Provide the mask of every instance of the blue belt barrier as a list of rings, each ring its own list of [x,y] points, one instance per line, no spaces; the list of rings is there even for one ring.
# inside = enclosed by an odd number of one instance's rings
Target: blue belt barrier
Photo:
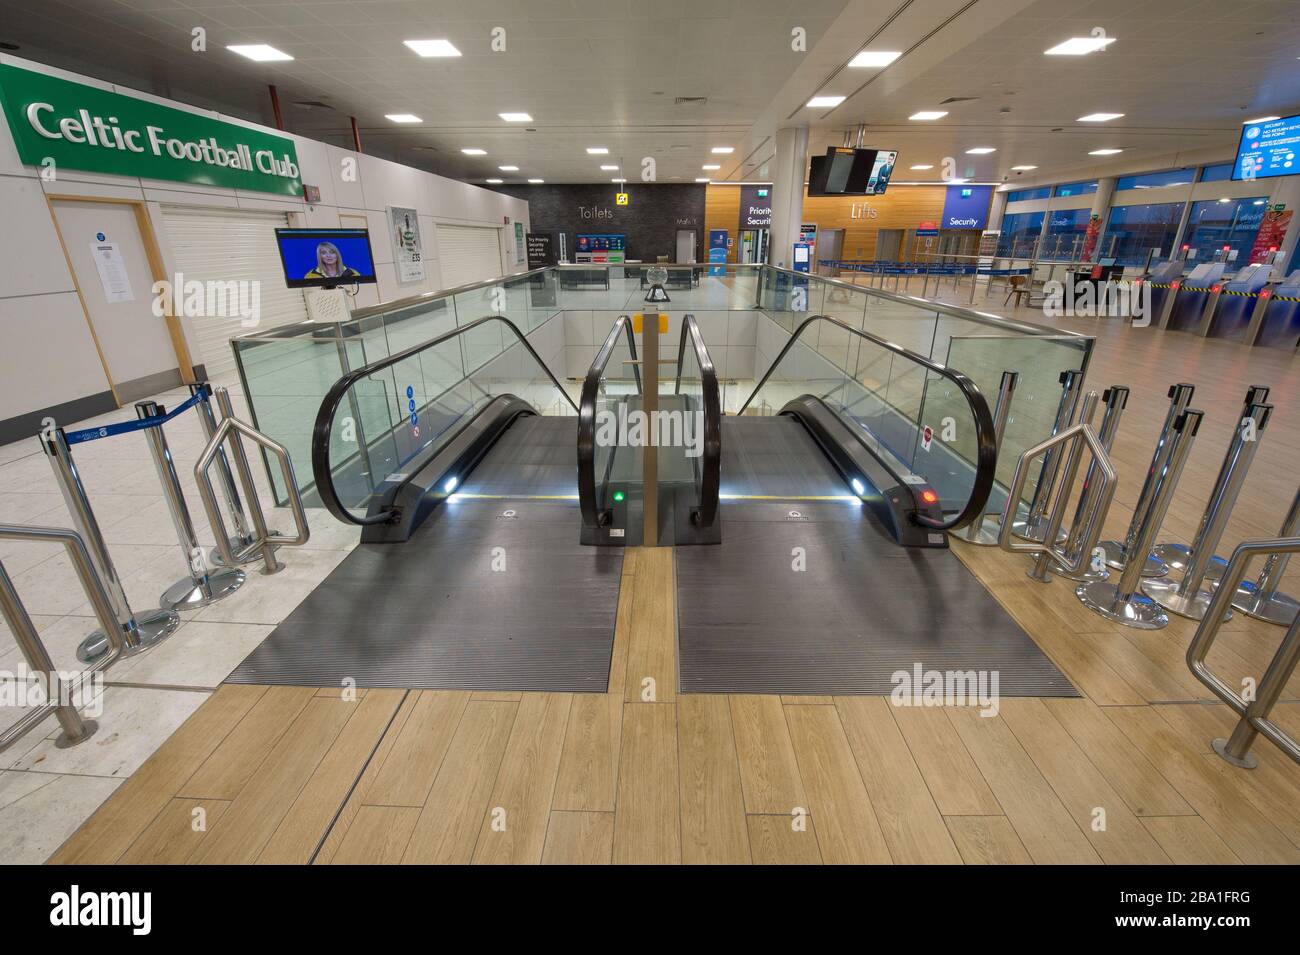
[[[210,396],[210,389],[205,386],[178,407],[167,413],[125,422],[72,432],[64,432],[67,445],[73,445],[116,435],[160,426],[181,414],[201,401],[206,401]]]

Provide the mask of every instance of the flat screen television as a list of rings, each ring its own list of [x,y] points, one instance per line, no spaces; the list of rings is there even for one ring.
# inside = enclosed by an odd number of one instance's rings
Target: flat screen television
[[[879,195],[885,192],[897,158],[897,151],[840,147],[831,147],[824,156],[813,156],[810,162],[808,194],[814,196],[857,195]]]
[[[862,163],[868,170],[866,181],[862,185],[861,191],[867,195],[880,195],[886,192],[897,158],[897,151],[891,150],[877,150],[872,152],[870,164]],[[856,181],[851,178],[850,185],[854,185]]]
[[[1280,177],[1300,173],[1300,115],[1252,124],[1245,125],[1242,131],[1231,178],[1235,181]]]
[[[275,230],[287,286],[291,288],[333,288],[341,285],[372,284],[377,282],[368,229],[294,229],[284,228]]]

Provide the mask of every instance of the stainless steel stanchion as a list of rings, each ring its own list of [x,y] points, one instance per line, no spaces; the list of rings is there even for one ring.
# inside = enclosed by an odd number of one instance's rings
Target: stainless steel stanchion
[[[198,541],[162,427],[156,425],[145,430],[164,496],[168,504],[190,575],[168,588],[160,598],[161,605],[168,610],[197,609],[208,605],[238,589],[245,582],[245,573],[235,568],[208,569],[202,548]],[[135,404],[137,416],[142,419],[158,416],[163,412],[153,400]]]
[[[84,542],[95,570],[109,596],[119,627],[123,653],[132,654],[144,651],[164,639],[181,624],[178,615],[166,609],[153,609],[137,614],[132,612],[101,531],[90,505],[63,430],[55,429],[38,435],[61,491],[75,530]],[[113,643],[108,633],[101,629],[90,633],[79,645],[76,656],[84,663],[93,663],[111,650]]]
[[[995,448],[1000,452],[1011,405],[1019,377],[1018,372],[1004,371],[1001,380],[994,415]],[[971,543],[987,546],[998,546],[1000,534],[999,522],[995,519],[994,526],[989,527],[990,519],[988,514],[982,513],[968,525],[962,535],[965,540]]]
[[[1278,590],[1290,559],[1290,553],[1273,553],[1267,558],[1262,571],[1256,581],[1240,583],[1232,600],[1232,606],[1251,617],[1282,626],[1291,626],[1300,616],[1300,601]],[[1300,537],[1300,490],[1298,490],[1279,534],[1283,538]]]
[[[1060,446],[1052,446],[1044,456],[1025,521],[1014,521],[1011,531],[1018,536],[1031,540],[1039,538],[1046,522],[1046,510],[1060,465]],[[1059,380],[1062,386],[1062,394],[1057,413],[1052,429],[1052,437],[1071,426],[1078,405],[1083,377],[1082,370],[1069,370],[1061,373]]]
[[[1203,618],[1213,596],[1212,591],[1200,589],[1206,578],[1206,573],[1225,528],[1259,444],[1259,438],[1269,422],[1273,406],[1266,404],[1253,404],[1240,421],[1232,439],[1220,476],[1190,549],[1190,563],[1185,566],[1182,578],[1176,582],[1169,578],[1153,579],[1142,582],[1143,591],[1167,609],[1183,616],[1198,620]]]
[[[1060,534],[1067,501],[1075,482],[1083,450],[1083,442],[1075,441],[1071,445],[1066,457],[1063,473],[1057,493],[1058,499],[1055,506],[1050,509],[1043,542],[1055,542]],[[1042,582],[1051,581],[1048,571],[1052,561],[1047,549],[1036,555],[1035,564],[1027,573],[1030,578]],[[1084,397],[1078,424],[1091,425],[1099,395],[1094,391],[1090,391]]]
[[[1111,452],[1118,429],[1129,395],[1129,388],[1122,386],[1112,386],[1103,393],[1102,399],[1105,409],[1098,432],[1098,437],[1106,452]],[[1102,469],[1099,461],[1095,457],[1090,464],[1080,494],[1070,532],[1066,542],[1066,552],[1075,561],[1082,543],[1085,527],[1082,518],[1088,507],[1090,492],[1100,478]],[[1081,581],[1104,580],[1110,576],[1103,562],[1098,562],[1090,558],[1087,562],[1081,562],[1079,571],[1072,571],[1053,560],[1051,567],[1052,572],[1071,579]]]
[[[1168,617],[1159,604],[1138,590],[1144,564],[1134,559],[1125,566],[1117,583],[1101,580],[1080,584],[1076,589],[1076,595],[1083,604],[1107,619],[1138,629],[1159,629],[1168,625]],[[1168,457],[1153,478],[1153,487],[1149,505],[1136,517],[1137,531],[1133,541],[1132,554],[1147,554],[1166,513],[1203,415],[1199,410],[1187,409],[1171,425]]]
[[[230,550],[236,554],[251,544],[254,538],[247,530],[243,509],[231,469],[224,450],[219,450],[216,457],[217,483],[230,515],[233,533],[229,536]],[[217,421],[209,399],[197,402],[195,409],[206,439],[210,441],[217,431]],[[197,395],[201,390],[211,396],[211,386],[207,381],[189,385],[190,395]],[[215,547],[209,552],[209,559],[214,566],[222,563],[221,548]],[[247,560],[258,560],[257,554]]]
[[[263,542],[259,555],[264,563],[264,574],[268,575],[276,573],[284,567],[275,556],[276,546],[268,541],[269,537],[280,532],[269,532],[261,509],[257,502],[257,493],[246,453],[237,435],[229,444],[236,471],[245,496],[250,503],[249,509],[253,526],[254,539]],[[233,406],[227,388],[217,388],[214,394],[223,419],[234,418]]]
[[[1238,417],[1238,425],[1231,440],[1196,536],[1200,537],[1211,518],[1211,510],[1222,496],[1224,487],[1239,450],[1241,425],[1248,418],[1252,416],[1252,407],[1266,403],[1270,388],[1263,386],[1251,386],[1247,391],[1241,412]],[[1192,547],[1178,543],[1157,544],[1152,552],[1153,556],[1164,562],[1170,570],[1185,574],[1189,565]],[[1205,572],[1206,579],[1217,582],[1226,564],[1226,559],[1211,554]]]
[[[1136,540],[1141,522],[1151,506],[1158,478],[1165,473],[1172,448],[1173,425],[1188,409],[1195,387],[1187,383],[1178,383],[1169,388],[1170,406],[1157,442],[1153,458],[1134,508],[1133,516],[1123,542],[1107,540],[1100,543],[1106,565],[1117,570],[1125,570],[1129,555],[1140,553],[1146,555],[1141,572],[1143,576],[1159,577],[1168,574],[1168,568],[1163,562],[1149,554],[1149,550],[1136,550]]]

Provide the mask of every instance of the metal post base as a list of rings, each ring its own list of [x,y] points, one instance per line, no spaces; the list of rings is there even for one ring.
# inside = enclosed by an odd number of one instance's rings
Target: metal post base
[[[1190,547],[1180,544],[1170,543],[1157,545],[1152,551],[1152,556],[1165,563],[1169,569],[1181,574],[1185,572],[1191,561],[1192,552]],[[1220,579],[1227,564],[1226,560],[1214,554],[1206,567],[1204,579],[1211,582],[1216,582]]]
[[[1168,617],[1160,605],[1143,594],[1135,593],[1126,600],[1121,600],[1117,585],[1104,581],[1095,581],[1077,586],[1075,593],[1079,600],[1087,607],[1105,618],[1132,628],[1148,630],[1162,629],[1168,625]]]
[[[196,583],[192,578],[186,578],[176,583],[165,592],[160,599],[160,605],[166,610],[193,610],[207,606],[237,590],[245,582],[246,576],[243,570],[227,568],[212,571],[202,580]]]
[[[137,643],[135,647],[128,645],[123,647],[123,656],[138,654],[147,650],[167,637],[179,627],[181,621],[178,615],[170,610],[154,609],[135,616]],[[83,663],[91,664],[110,649],[109,639],[102,630],[96,630],[83,640],[77,651],[77,659]]]
[[[1094,571],[1091,567],[1091,561],[1085,569],[1075,572],[1067,570],[1054,561],[1049,563],[1050,571],[1064,578],[1084,583],[1109,580],[1110,572],[1103,566],[1100,571]]]
[[[1121,542],[1108,540],[1100,542],[1099,546],[1103,549],[1105,562],[1107,566],[1117,570],[1122,570],[1126,563]],[[1141,577],[1162,577],[1168,574],[1169,568],[1163,561],[1153,555],[1148,555],[1146,564],[1141,573]]]
[[[957,539],[980,546],[998,546],[1000,538],[1001,524],[999,517],[991,515],[986,517],[979,531],[973,537],[969,536],[970,528],[966,528],[953,536]]]
[[[55,742],[56,749],[67,749],[84,743],[94,735],[98,729],[98,723],[91,719],[82,718],[83,734],[73,740],[65,731],[61,731]]]
[[[1300,601],[1286,594],[1275,591],[1271,594],[1261,594],[1253,582],[1246,581],[1239,585],[1231,605],[1250,617],[1281,626],[1288,627],[1295,621],[1300,611]]]
[[[252,544],[255,539],[252,535],[241,537],[229,537],[229,545],[232,553],[238,553]],[[209,563],[215,567],[226,566],[219,547],[213,547],[209,552]],[[262,560],[262,555],[260,549],[250,554],[242,560],[238,562],[241,566],[258,562]],[[283,536],[279,530],[271,530],[267,532],[269,536]]]
[[[1012,526],[1012,530],[1015,535],[1024,539],[1034,541],[1043,541],[1050,522],[1050,516],[1044,515],[1031,521],[1017,519]],[[1065,529],[1059,529],[1057,542],[1064,542],[1069,535]],[[1000,519],[998,523],[1000,529]]]
[[[1252,753],[1248,752],[1241,757],[1232,756],[1227,752],[1228,740],[1223,738],[1215,738],[1210,745],[1216,753],[1227,762],[1240,768],[1251,769],[1257,768],[1259,764],[1257,757]]]
[[[1164,608],[1181,616],[1196,620],[1203,619],[1214,596],[1212,592],[1205,590],[1199,590],[1194,593],[1183,595],[1178,592],[1182,582],[1169,579],[1151,579],[1140,582],[1141,590]],[[1228,612],[1223,616],[1225,621],[1232,618],[1232,613]]]

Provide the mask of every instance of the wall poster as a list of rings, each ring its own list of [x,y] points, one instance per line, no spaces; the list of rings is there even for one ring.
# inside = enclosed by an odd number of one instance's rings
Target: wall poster
[[[415,209],[403,207],[389,206],[390,232],[393,241],[394,259],[398,283],[404,283],[422,281],[426,276],[418,215]]]

